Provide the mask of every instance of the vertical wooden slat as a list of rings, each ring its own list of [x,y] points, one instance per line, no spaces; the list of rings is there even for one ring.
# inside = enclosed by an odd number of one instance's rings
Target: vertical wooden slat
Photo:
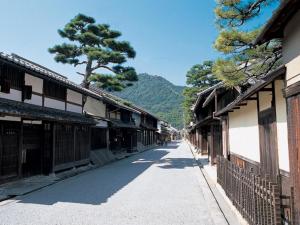
[[[272,183],[268,177],[262,178],[258,175],[256,175],[251,172],[239,167],[221,156],[218,156],[218,161],[217,172],[218,182],[224,189],[226,194],[247,221],[252,225],[277,225],[281,224],[280,192],[278,183]]]

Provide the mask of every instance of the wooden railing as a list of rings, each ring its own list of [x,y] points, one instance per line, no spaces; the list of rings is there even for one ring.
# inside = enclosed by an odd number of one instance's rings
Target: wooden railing
[[[217,175],[218,183],[222,186],[226,193],[226,194],[249,224],[254,225],[278,225],[282,224],[281,221],[280,194],[279,185],[271,182],[249,171],[244,170],[223,157],[219,156],[218,157]]]

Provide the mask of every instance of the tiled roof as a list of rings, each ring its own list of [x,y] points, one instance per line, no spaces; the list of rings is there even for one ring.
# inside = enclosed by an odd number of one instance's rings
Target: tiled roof
[[[31,61],[15,54],[6,54],[2,52],[0,52],[0,59],[4,60],[29,70],[37,73],[45,77],[50,78],[57,81],[62,83],[71,88],[84,93],[85,94],[98,98],[100,98],[100,96],[85,88],[67,79],[68,78],[47,68]]]
[[[286,70],[285,66],[281,66],[276,69],[270,72],[263,77],[249,88],[243,93],[238,96],[234,101],[230,103],[225,107],[219,111],[216,112],[215,115],[218,116],[222,115],[233,109],[235,107],[240,103],[242,102],[253,95],[258,91],[266,86],[272,82],[273,80],[282,75],[285,74]]]
[[[139,111],[135,109],[130,107],[131,106],[126,106],[124,103],[120,102],[125,100],[118,97],[108,93],[101,89],[100,89],[94,85],[90,85],[90,90],[95,93],[99,95],[105,100],[110,103],[119,107],[136,113],[140,113]]]

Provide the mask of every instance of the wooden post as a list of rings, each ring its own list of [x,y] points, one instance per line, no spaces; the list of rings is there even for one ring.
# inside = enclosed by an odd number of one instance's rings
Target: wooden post
[[[55,153],[56,137],[56,125],[54,122],[52,125],[52,169],[51,167],[52,172],[54,172],[55,164]]]
[[[19,150],[18,165],[19,165],[18,168],[18,177],[22,177],[22,159],[23,153],[22,155],[23,147],[23,120],[21,120],[19,136]]]
[[[110,138],[109,129],[107,126],[106,131],[106,136],[107,144],[106,142],[107,148],[108,151],[110,148]]]

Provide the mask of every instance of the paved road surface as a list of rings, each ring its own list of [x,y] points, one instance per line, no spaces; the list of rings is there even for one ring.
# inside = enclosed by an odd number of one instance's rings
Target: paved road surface
[[[205,181],[198,168],[186,143],[173,143],[168,146],[142,153],[95,170],[89,171],[27,195],[16,200],[0,204],[0,225],[40,225],[44,224],[55,225],[141,225],[208,225],[213,224],[226,225],[227,223],[213,198]]]

